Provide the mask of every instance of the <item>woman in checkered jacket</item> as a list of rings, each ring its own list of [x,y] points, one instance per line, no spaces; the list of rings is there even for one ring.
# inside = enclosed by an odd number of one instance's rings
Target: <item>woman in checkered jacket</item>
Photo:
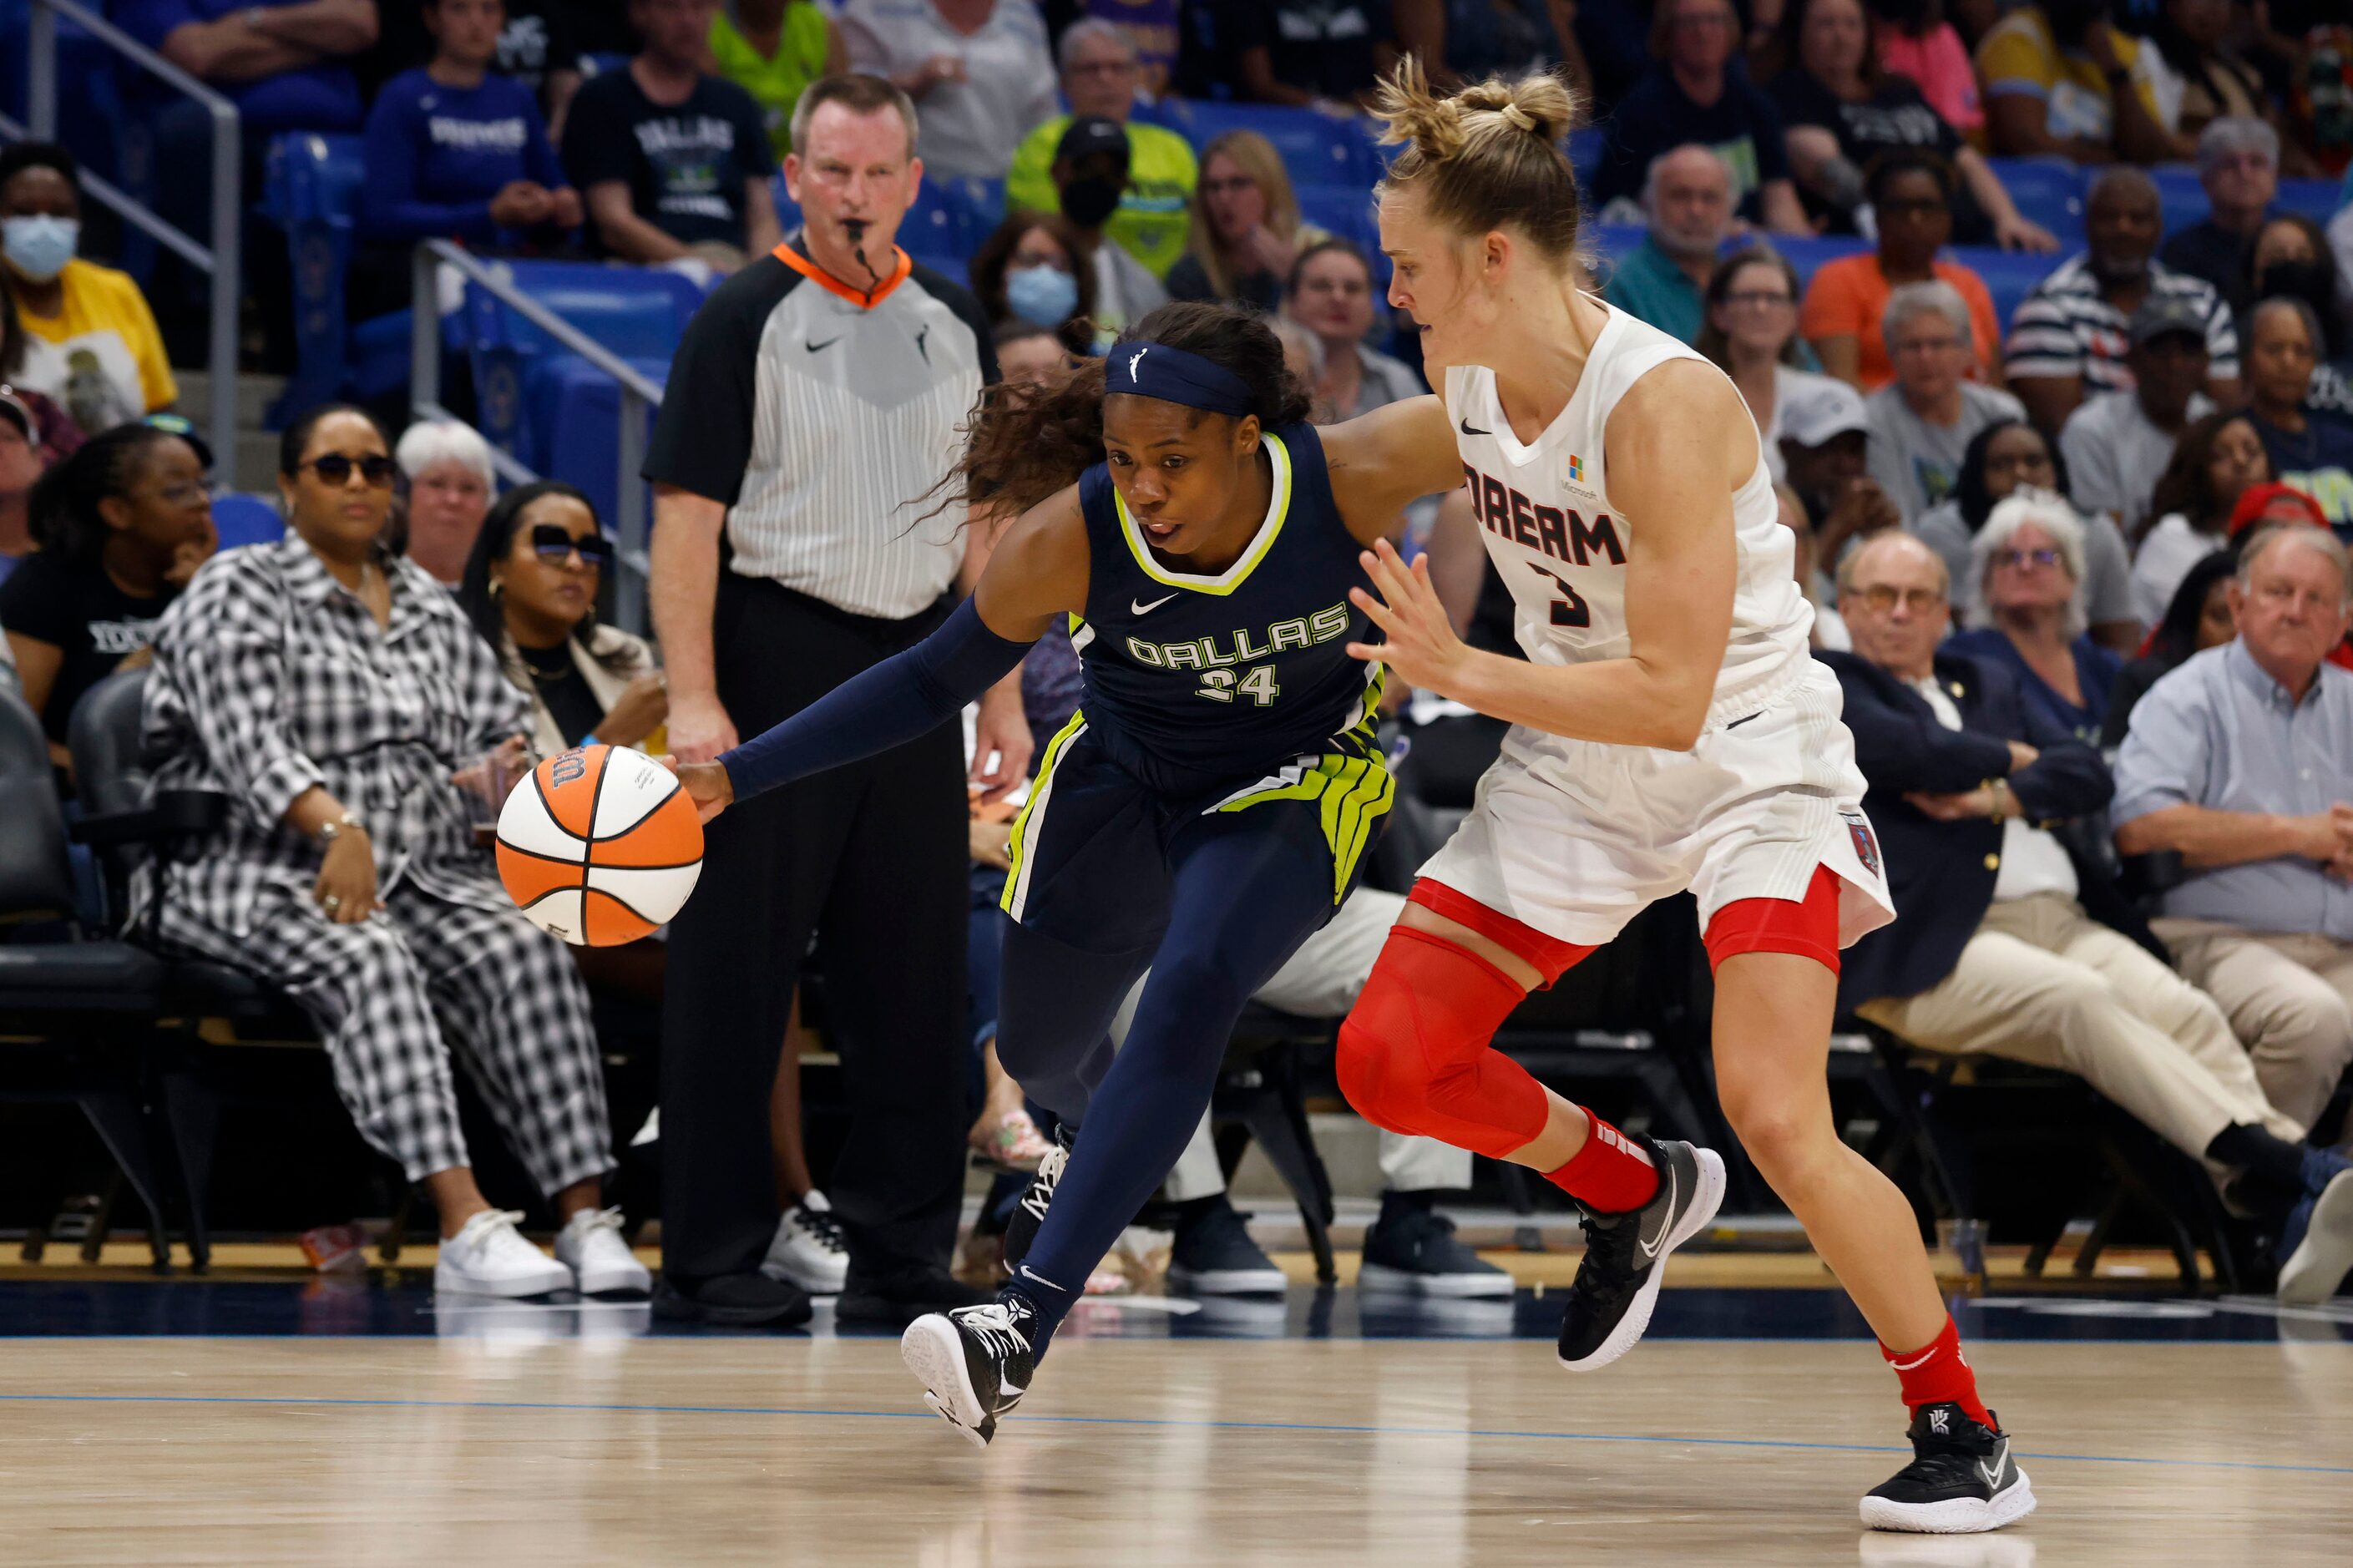
[[[527,705],[445,589],[381,543],[395,467],[381,429],[358,409],[329,406],[285,433],[279,481],[290,525],[283,543],[229,552],[210,562],[160,624],[143,715],[149,750],[163,755],[153,787],[221,790],[235,802],[227,826],[199,858],[171,868],[160,914],[163,934],[178,946],[260,974],[297,1000],[324,1036],[340,1092],[364,1135],[428,1189],[442,1221],[437,1289],[502,1296],[647,1289],[650,1279],[620,1239],[618,1212],[600,1208],[601,1181],[614,1163],[587,996],[568,951],[519,915],[475,842],[457,773],[520,756]],[[532,1174],[565,1220],[551,1261],[480,1195],[462,1139],[446,1038],[460,1055]]]

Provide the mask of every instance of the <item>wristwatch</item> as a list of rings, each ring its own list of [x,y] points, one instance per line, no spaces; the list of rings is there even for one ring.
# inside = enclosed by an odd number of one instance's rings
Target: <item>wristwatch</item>
[[[365,825],[355,816],[348,812],[340,818],[323,824],[316,830],[315,837],[322,847],[331,846],[347,829],[365,833]]]

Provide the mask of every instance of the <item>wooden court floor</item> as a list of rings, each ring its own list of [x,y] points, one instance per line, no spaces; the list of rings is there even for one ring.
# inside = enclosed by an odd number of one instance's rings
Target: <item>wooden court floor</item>
[[[919,1411],[891,1339],[635,1338],[563,1337],[0,1340],[0,1562],[33,1563],[689,1563],[986,1565],[1651,1563],[2077,1564],[2353,1563],[2353,1343],[1978,1342],[1972,1354],[2030,1472],[2042,1507],[2021,1529],[1982,1538],[1873,1537],[1854,1523],[1855,1498],[1901,1462],[1893,1383],[1866,1342],[1653,1340],[1607,1373],[1572,1379],[1543,1342],[1065,1340],[993,1449],[976,1452]]]

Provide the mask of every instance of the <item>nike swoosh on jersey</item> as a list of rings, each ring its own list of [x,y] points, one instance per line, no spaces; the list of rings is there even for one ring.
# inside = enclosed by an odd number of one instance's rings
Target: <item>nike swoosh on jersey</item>
[[[1173,594],[1147,603],[1131,600],[1131,615],[1143,616],[1170,602],[1179,595]]]
[[[1493,431],[1472,428],[1467,422],[1467,416],[1458,419],[1459,429],[1466,436],[1482,437],[1492,435]]]
[[[836,338],[820,342],[805,342],[805,346],[807,353],[814,354],[821,352],[841,340],[838,335]]]

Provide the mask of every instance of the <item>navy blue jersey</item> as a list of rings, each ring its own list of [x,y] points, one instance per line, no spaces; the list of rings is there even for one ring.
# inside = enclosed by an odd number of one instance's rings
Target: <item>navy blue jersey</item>
[[[1157,557],[1118,497],[1105,464],[1088,468],[1078,487],[1092,559],[1085,615],[1072,635],[1083,664],[1085,721],[1122,764],[1155,788],[1180,795],[1226,778],[1258,776],[1308,752],[1369,756],[1383,670],[1349,656],[1345,644],[1368,639],[1368,622],[1346,597],[1349,588],[1366,584],[1359,552],[1334,501],[1317,432],[1303,422],[1265,433],[1273,481],[1270,509],[1254,540],[1231,567],[1214,576],[1189,573]]]

